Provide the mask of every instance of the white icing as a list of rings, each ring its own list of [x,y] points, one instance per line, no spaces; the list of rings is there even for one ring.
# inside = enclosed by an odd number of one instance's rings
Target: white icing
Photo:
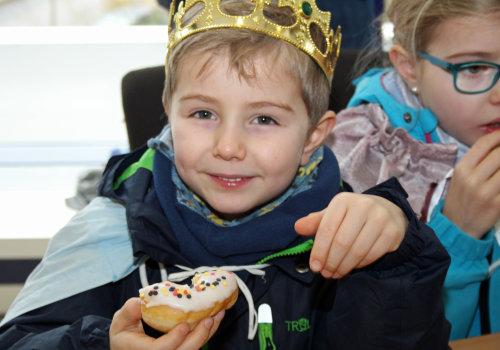
[[[193,277],[191,285],[182,285],[167,281],[151,285],[139,290],[141,302],[149,307],[164,305],[183,310],[185,312],[197,311],[212,307],[217,301],[221,301],[231,296],[235,289],[238,288],[236,279],[233,273],[229,271],[216,270],[197,274]]]

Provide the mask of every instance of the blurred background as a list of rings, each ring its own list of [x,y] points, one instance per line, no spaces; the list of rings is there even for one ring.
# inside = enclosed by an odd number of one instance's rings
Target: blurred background
[[[166,24],[168,20],[167,11],[155,0],[39,0],[0,0],[0,25],[5,26],[62,26],[114,24],[131,25]]]
[[[0,272],[0,318],[19,290],[27,275],[43,255],[49,239],[65,224],[95,191],[95,184],[107,160],[111,155],[128,151],[128,143],[121,102],[121,79],[128,72],[135,69],[163,64],[166,52],[168,11],[154,0],[0,0]]]

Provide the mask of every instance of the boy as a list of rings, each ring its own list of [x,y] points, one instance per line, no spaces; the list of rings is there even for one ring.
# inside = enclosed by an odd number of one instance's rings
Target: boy
[[[390,181],[362,194],[345,193],[335,156],[321,144],[335,124],[335,114],[327,109],[330,85],[340,37],[328,30],[329,14],[320,12],[313,2],[294,0],[280,1],[278,6],[263,1],[223,0],[188,1],[179,7],[169,41],[164,102],[170,125],[144,149],[109,160],[100,188],[100,195],[56,236],[41,266],[34,272],[3,324],[0,341],[17,347],[56,347],[197,349],[207,342],[210,349],[261,349],[446,348],[449,328],[443,314],[440,290],[449,260],[430,229],[418,222],[397,182]],[[157,339],[144,334],[136,291],[150,281],[159,281],[180,270],[179,264],[194,269],[201,266],[233,266],[251,293],[249,302],[240,297],[232,309],[201,322],[191,333],[182,324]],[[255,324],[254,305],[269,304],[271,314],[267,326]],[[62,272],[71,261],[77,261],[67,272]],[[309,236],[316,234],[314,244]]]

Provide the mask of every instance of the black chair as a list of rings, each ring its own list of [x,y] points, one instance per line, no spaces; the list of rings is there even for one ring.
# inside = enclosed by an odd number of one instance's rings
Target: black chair
[[[164,66],[156,66],[139,69],[129,72],[122,78],[122,102],[130,149],[133,150],[141,146],[146,143],[148,139],[158,134],[167,122],[162,103],[162,95],[165,77]],[[329,108],[336,112],[344,109],[353,93],[354,89],[352,83],[353,75],[353,67],[359,53],[359,50],[342,50],[335,69],[333,85],[330,97]]]
[[[132,71],[126,74],[122,79],[122,103],[127,131],[130,150],[132,151],[146,143],[148,139],[156,135],[160,132],[167,121],[162,102],[162,95],[165,77],[164,66],[155,66]]]

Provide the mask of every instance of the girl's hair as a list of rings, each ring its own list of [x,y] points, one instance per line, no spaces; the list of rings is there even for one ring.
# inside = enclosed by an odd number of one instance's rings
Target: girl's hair
[[[394,26],[394,36],[391,43],[400,45],[417,61],[419,52],[425,50],[435,34],[434,32],[437,26],[447,20],[452,18],[464,16],[482,16],[496,11],[500,11],[500,0],[391,0],[384,13],[375,22],[379,27],[386,22],[391,22]],[[378,40],[372,42],[366,49],[365,53],[360,55],[354,70],[356,77],[364,73],[368,67],[380,66],[387,67],[391,64],[386,52],[383,52],[381,45],[382,41]]]
[[[488,14],[500,10],[500,0],[423,0],[419,1],[411,0],[392,0],[386,11],[387,19],[394,24],[394,34],[393,43],[401,45],[405,49],[416,59],[419,52],[425,50],[427,46],[432,39],[437,26],[447,20],[452,18],[464,16],[479,16]]]
[[[205,54],[209,53],[209,58],[196,67],[190,67],[190,69],[197,69],[200,74],[223,55],[229,55],[230,69],[234,69],[241,78],[249,81],[255,78],[255,61],[263,55],[268,56],[266,62],[272,63],[271,72],[275,69],[282,69],[290,75],[290,84],[299,82],[302,96],[310,118],[310,126],[314,126],[328,108],[330,87],[327,78],[321,69],[309,55],[292,45],[282,40],[250,30],[238,28],[206,30],[192,35],[182,41],[168,54],[165,86],[163,96],[163,104],[167,105],[175,89],[180,66],[187,57],[200,57]],[[247,0],[222,0],[220,7],[222,11],[231,15],[242,15],[252,13],[255,4]],[[265,17],[274,22],[283,25],[289,25],[295,22],[294,13],[287,8],[280,8],[272,6],[266,6]],[[183,25],[187,25],[202,12],[204,4],[200,2],[191,7],[182,18]]]

